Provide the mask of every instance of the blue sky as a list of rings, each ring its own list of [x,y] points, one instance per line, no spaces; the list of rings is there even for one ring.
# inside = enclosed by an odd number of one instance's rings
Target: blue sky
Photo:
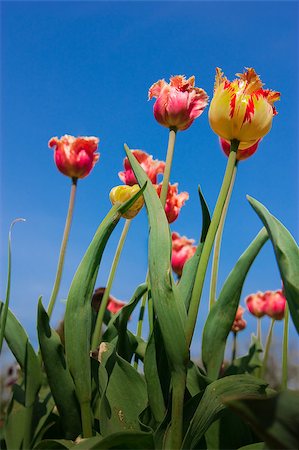
[[[121,184],[117,174],[122,168],[124,141],[131,147],[145,150],[159,159],[165,159],[168,132],[155,121],[152,112],[153,102],[147,102],[148,88],[159,79],[178,74],[195,75],[196,85],[205,89],[211,99],[216,66],[220,66],[230,80],[245,67],[254,67],[267,87],[281,92],[281,101],[277,104],[278,116],[274,118],[272,131],[266,136],[253,157],[240,164],[224,233],[219,280],[220,286],[238,258],[262,226],[246,199],[248,193],[266,205],[285,225],[298,241],[298,2],[2,2],[2,57],[1,204],[1,297],[5,294],[6,260],[6,238],[10,222],[17,217],[26,217],[27,223],[16,225],[13,236],[13,263],[11,307],[35,342],[36,299],[42,294],[47,305],[53,282],[69,196],[70,180],[58,172],[53,162],[53,152],[46,146],[51,137],[66,134],[99,136],[100,161],[88,178],[79,181],[76,207],[59,298],[65,298],[74,273],[97,227],[110,207],[109,192],[114,185]],[[171,229],[195,239],[200,235],[201,217],[196,185],[201,185],[209,205],[213,209],[225,170],[226,158],[219,149],[217,137],[209,127],[206,110],[187,131],[178,133],[171,180],[179,183],[180,190],[189,192],[190,198]],[[146,213],[142,212],[132,225],[119,266],[112,292],[118,298],[128,300],[136,287],[146,276],[147,228]],[[243,297],[258,290],[279,289],[281,284],[271,245],[267,244],[254,265],[244,286]],[[100,271],[97,286],[104,285],[122,227],[120,223],[108,244]],[[242,334],[246,344],[256,323],[247,313],[248,327]],[[206,315],[208,282],[203,295],[199,324]],[[64,305],[58,301],[53,324],[62,316]],[[193,353],[199,354],[200,328],[194,340]],[[276,333],[281,336],[281,323]],[[264,318],[264,328],[270,321]],[[135,329],[135,318],[130,325]]]

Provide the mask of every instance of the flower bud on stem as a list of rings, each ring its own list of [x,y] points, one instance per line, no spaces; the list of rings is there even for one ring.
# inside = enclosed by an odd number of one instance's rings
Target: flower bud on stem
[[[210,255],[218,228],[224,206],[229,190],[232,178],[234,173],[236,161],[236,153],[240,142],[236,140],[231,140],[231,149],[227,164],[226,170],[213,215],[204,244],[200,260],[198,266],[187,318],[186,337],[188,346],[190,346],[195,328],[200,301],[207,268]]]

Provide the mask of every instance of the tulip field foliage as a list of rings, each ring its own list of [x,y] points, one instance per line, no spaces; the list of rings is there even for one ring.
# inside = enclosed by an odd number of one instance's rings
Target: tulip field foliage
[[[74,275],[68,294],[63,325],[64,335],[51,327],[51,312],[41,297],[36,308],[39,348],[35,350],[21,324],[13,313],[13,300],[10,305],[10,262],[6,299],[0,303],[1,321],[1,347],[4,338],[19,365],[19,374],[0,429],[1,448],[9,450],[44,449],[185,449],[298,449],[299,437],[299,393],[287,389],[287,340],[284,334],[282,387],[275,391],[264,378],[269,347],[254,333],[249,348],[244,355],[237,357],[234,346],[230,363],[224,359],[231,332],[236,346],[238,328],[234,328],[246,277],[264,245],[273,246],[273,264],[278,266],[282,282],[282,295],[286,298],[285,329],[286,334],[288,316],[299,333],[299,249],[289,231],[258,200],[248,197],[249,206],[260,220],[260,231],[236,261],[219,292],[218,298],[212,302],[202,328],[201,363],[197,365],[190,357],[190,348],[201,299],[201,295],[211,251],[225,215],[226,203],[239,152],[258,147],[261,136],[250,140],[251,120],[245,122],[247,139],[240,151],[235,136],[224,137],[231,142],[226,174],[221,190],[212,214],[199,187],[199,203],[202,213],[200,241],[178,277],[172,271],[172,238],[163,198],[163,184],[159,193],[154,184],[155,174],[149,172],[139,153],[135,154],[125,144],[126,166],[131,169],[128,178],[123,171],[120,175],[134,184],[114,189],[110,195],[113,206],[99,225]],[[126,221],[110,274],[112,284],[116,263],[131,222],[144,203],[147,213],[149,233],[148,240],[148,273],[143,283],[132,290],[130,301],[112,312],[107,311],[111,298],[104,293],[96,311],[92,304],[97,278],[107,243],[114,230]],[[199,116],[208,101],[204,91],[194,87],[194,76],[187,80],[180,76],[172,79],[170,85],[157,83],[152,86],[151,97],[157,97],[170,91],[180,89],[181,100],[197,89],[193,107]],[[158,121],[169,128],[173,140],[178,129],[184,130],[192,124],[194,117],[185,116],[181,129],[171,111],[163,117],[157,101],[154,111]],[[63,139],[50,143],[57,148],[56,158],[66,175],[73,179],[74,190],[82,168],[76,160],[77,171],[68,173],[70,166],[63,166]],[[85,138],[80,140],[92,146],[92,159],[82,177],[87,175],[97,161],[97,140]],[[278,93],[267,91],[267,95],[255,97],[255,108],[261,107],[267,99],[276,100]],[[218,70],[219,95],[225,95],[228,81]],[[139,315],[138,329],[135,334],[127,328],[133,313]],[[221,132],[215,95],[213,102],[213,122]],[[141,330],[146,308],[149,324],[148,336],[144,338]],[[146,164],[155,164],[160,172],[166,165],[148,158]],[[64,139],[76,148],[77,142],[67,135]],[[273,110],[265,128],[270,131]],[[165,124],[165,117],[176,122]],[[255,72],[251,75],[260,84]],[[239,85],[235,83],[233,87],[236,92]]]

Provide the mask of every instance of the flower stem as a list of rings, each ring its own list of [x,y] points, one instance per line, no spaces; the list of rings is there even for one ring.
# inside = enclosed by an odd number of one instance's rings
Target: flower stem
[[[188,346],[190,346],[195,328],[200,301],[206,272],[211,251],[219,224],[224,206],[235,168],[236,160],[236,153],[239,145],[239,141],[233,140],[231,143],[231,149],[224,177],[214,211],[214,213],[210,224],[197,270],[195,281],[193,289],[187,318],[186,337]]]
[[[219,263],[221,243],[226,216],[231,197],[236,176],[237,168],[237,164],[236,162],[231,180],[229,188],[225,202],[222,212],[221,217],[216,235],[213,255],[211,275],[210,292],[209,306],[211,310],[211,308],[216,301],[216,297],[217,283]]]
[[[106,310],[112,285],[114,280],[115,274],[123,247],[130,225],[131,221],[130,219],[126,219],[119,241],[117,247],[109,274],[107,284],[103,296],[97,317],[96,323],[92,339],[91,347],[94,351],[98,346],[100,342],[101,332],[104,315]]]
[[[235,360],[237,351],[237,333],[235,332],[233,332],[233,336],[232,353],[232,362],[231,360],[232,364],[234,360]]]
[[[167,196],[169,182],[171,169],[175,143],[176,137],[176,128],[170,128],[169,132],[169,136],[167,152],[166,161],[162,186],[160,198],[163,207],[165,207]]]
[[[82,402],[80,405],[81,410],[82,430],[82,436],[83,438],[87,438],[92,437],[92,423],[91,410],[91,406],[89,401],[85,402]]]
[[[284,324],[283,337],[283,341],[282,362],[282,379],[281,388],[282,390],[287,389],[288,375],[288,344],[289,322],[289,309],[287,304],[286,303],[285,312]]]
[[[273,331],[274,323],[275,323],[275,319],[272,318],[269,329],[266,341],[263,362],[260,374],[261,379],[262,378],[264,378],[266,372],[268,359],[269,355],[269,351],[270,349]]]
[[[59,290],[62,274],[67,244],[69,236],[72,220],[74,208],[76,194],[77,182],[77,178],[72,178],[72,183],[70,195],[69,204],[65,225],[59,256],[56,274],[55,280],[48,307],[47,311],[49,318],[51,317],[53,310],[57,297]]]
[[[262,344],[262,334],[261,323],[261,319],[259,316],[257,319],[257,338],[260,344]]]
[[[139,315],[136,333],[137,338],[142,336],[142,331],[144,315],[147,298],[147,293],[146,291],[142,298]],[[134,366],[134,367],[137,371],[138,365],[138,357],[135,353]],[[148,280],[148,275],[147,278]]]
[[[172,373],[172,400],[171,423],[171,449],[180,449],[181,447],[183,435],[183,415],[184,397],[186,382],[186,372],[182,371],[177,371]]]

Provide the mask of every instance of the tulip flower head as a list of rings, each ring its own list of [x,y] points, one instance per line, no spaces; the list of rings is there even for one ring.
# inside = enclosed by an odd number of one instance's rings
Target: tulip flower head
[[[259,293],[249,295],[245,300],[245,301],[247,308],[251,314],[258,318],[259,318],[265,315],[265,301],[264,294],[261,292],[257,292]]]
[[[281,320],[284,318],[286,303],[286,299],[281,290],[276,290],[278,291],[267,291],[264,293],[265,305],[265,309],[264,307],[265,314],[266,314],[273,319],[277,320]]]
[[[197,246],[193,245],[195,241],[184,236],[180,236],[177,232],[172,232],[172,255],[171,262],[173,271],[179,276],[183,275],[182,274],[183,268],[186,262],[195,254]]]
[[[100,287],[95,290],[93,295],[92,298],[92,308],[97,312],[99,311],[100,307],[106,288],[104,287]],[[107,310],[114,314],[118,312],[122,307],[126,305],[126,304],[127,303],[117,299],[113,296],[109,295],[107,306]]]
[[[110,295],[109,298],[107,306],[107,310],[111,312],[113,314],[115,314],[121,310],[126,304],[126,302],[121,301]]]
[[[257,149],[260,142],[260,140],[257,141],[257,142],[249,147],[244,147],[244,143],[240,144],[237,151],[236,159],[240,161],[240,160],[244,160],[248,158],[255,153]],[[230,142],[220,137],[219,140],[220,145],[224,153],[228,156],[229,156],[230,150],[231,145]]]
[[[214,90],[214,96],[211,102],[209,112],[209,118],[210,126],[217,135],[228,141],[236,140],[240,141],[241,148],[249,148],[269,132],[271,128],[273,116],[277,114],[276,110],[274,106],[274,102],[280,99],[280,93],[272,90],[262,88],[263,84],[253,68],[249,68],[242,74],[237,74],[238,78],[231,82],[223,75],[221,69],[217,68]]]
[[[247,323],[243,318],[243,314],[245,310],[242,306],[239,306],[231,329],[234,333],[236,333],[246,328]]]
[[[100,155],[96,151],[98,147],[99,139],[95,137],[85,137],[81,136],[76,138],[76,137],[68,135],[64,135],[59,140],[57,136],[51,138],[48,144],[50,148],[54,147],[54,161],[59,171],[65,175],[75,179],[86,177],[99,159]]]
[[[141,188],[136,184],[132,186],[124,185],[114,187],[110,192],[110,200],[113,205],[121,205],[135,195]],[[142,195],[136,199],[133,205],[121,216],[127,219],[131,219],[136,216],[143,206],[144,202],[143,196]]]
[[[172,184],[174,185],[169,184],[166,201],[165,207],[165,211],[167,218],[168,222],[170,223],[174,222],[177,218],[183,205],[185,204],[185,201],[189,199],[189,194],[186,192],[178,193],[178,183]],[[162,189],[162,183],[158,184],[160,185],[155,185],[156,191],[159,197],[160,197]]]
[[[157,184],[157,178],[158,174],[164,173],[165,165],[165,161],[154,160],[152,156],[141,150],[132,150],[132,153],[135,157],[143,169],[146,173],[148,177],[153,184]],[[131,186],[138,183],[137,181],[129,161],[127,157],[123,161],[125,171],[118,173],[120,179],[127,185]]]
[[[153,84],[149,90],[148,96],[149,100],[153,98],[157,98],[153,109],[156,120],[165,127],[183,131],[190,127],[194,120],[201,115],[208,103],[208,97],[205,91],[200,88],[194,87],[195,77],[193,76],[188,79],[181,75],[177,75],[170,78],[170,83],[166,82],[162,79]]]

